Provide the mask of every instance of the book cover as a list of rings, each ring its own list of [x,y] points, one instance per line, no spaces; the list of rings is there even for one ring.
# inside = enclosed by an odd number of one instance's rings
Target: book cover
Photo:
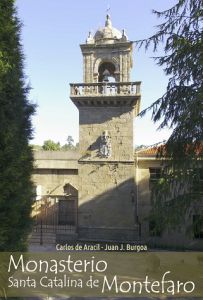
[[[153,1],[111,1],[108,5],[102,2],[82,1],[16,0],[17,17],[23,24],[20,41],[25,55],[25,84],[31,84],[29,101],[37,104],[36,113],[33,118],[34,138],[31,142],[34,161],[34,165],[31,176],[33,184],[31,211],[32,226],[27,241],[27,252],[6,248],[0,253],[1,269],[1,297],[64,298],[100,298],[187,299],[202,298],[203,235],[202,202],[202,162],[201,123],[202,103],[201,93],[202,81],[199,77],[198,58],[201,52],[195,43],[202,45],[200,18],[201,6],[200,0],[194,5],[193,1]],[[166,21],[156,30],[157,21],[151,10]],[[7,7],[2,6],[2,20]],[[2,34],[2,42],[6,43],[6,38]],[[194,54],[194,67],[190,64]],[[188,18],[195,23],[188,25]],[[19,227],[24,218],[19,218]],[[163,129],[156,131],[160,124]],[[146,114],[147,109],[151,106],[151,110]],[[155,61],[151,57],[157,55]]]

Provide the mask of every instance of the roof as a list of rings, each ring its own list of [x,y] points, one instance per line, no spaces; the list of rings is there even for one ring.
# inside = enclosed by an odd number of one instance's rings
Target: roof
[[[127,35],[126,34],[124,30],[122,32],[119,30],[113,27],[112,24],[111,20],[110,15],[107,14],[106,18],[105,25],[104,27],[100,27],[96,32],[94,36],[92,36],[91,32],[90,32],[86,42],[88,44],[94,44],[95,42],[101,44],[110,44],[114,43],[118,41],[124,42],[128,41]]]
[[[150,146],[139,150],[134,152],[138,155],[136,156],[144,157],[149,156],[153,157],[157,157],[157,154],[161,152],[165,155],[167,154],[166,152],[167,150],[164,143],[160,143],[155,145],[150,147]],[[198,146],[194,144],[194,145],[189,146],[189,145],[185,147],[185,153],[186,155],[190,155],[191,153],[195,154],[196,157],[201,157],[203,154],[203,144],[201,144]]]
[[[158,152],[159,147],[156,146],[154,147],[145,148],[137,151],[135,152],[140,156],[145,155],[143,156],[148,156],[148,155],[152,156],[156,156]]]

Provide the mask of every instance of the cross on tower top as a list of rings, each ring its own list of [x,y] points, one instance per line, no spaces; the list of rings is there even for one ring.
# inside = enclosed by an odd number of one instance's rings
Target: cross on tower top
[[[110,5],[108,3],[106,11],[107,15],[108,14],[110,10]]]

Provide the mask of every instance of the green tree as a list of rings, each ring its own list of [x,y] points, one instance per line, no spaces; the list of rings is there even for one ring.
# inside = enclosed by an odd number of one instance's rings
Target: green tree
[[[62,150],[68,151],[66,150],[73,150],[77,148],[74,146],[74,141],[73,137],[69,135],[67,138],[66,142],[67,140],[67,143],[66,144],[62,146]]]
[[[70,148],[75,146],[73,144],[74,142],[74,138],[73,140],[72,136],[69,135],[67,138],[68,145]]]
[[[154,209],[153,213],[160,217],[162,223],[178,224],[189,210],[192,201],[199,201],[201,195],[195,191],[194,184],[198,177],[198,172],[200,159],[202,159],[203,149],[202,143],[203,139],[203,45],[203,4],[202,0],[179,0],[174,6],[163,12],[153,11],[156,16],[163,19],[163,22],[157,26],[158,30],[154,35],[147,39],[137,42],[140,47],[145,46],[146,50],[152,45],[154,52],[157,52],[160,44],[164,44],[164,55],[160,57],[154,57],[157,64],[163,67],[165,73],[169,78],[167,89],[163,96],[158,99],[148,108],[141,113],[142,117],[148,110],[152,110],[152,118],[154,122],[160,122],[160,128],[168,127],[173,130],[171,135],[164,146],[160,148],[158,155],[162,158],[167,158],[167,166],[163,170],[162,177],[155,188],[153,193]]]
[[[21,25],[16,13],[13,0],[1,0],[0,3],[0,94],[0,251],[21,251],[26,249],[26,243],[28,234],[31,228],[31,217],[30,217],[32,201],[32,188],[31,177],[33,160],[31,148],[29,145],[29,141],[32,137],[31,117],[34,112],[35,108],[28,100],[27,97],[29,90],[25,83],[25,77],[23,69],[23,58],[22,47],[20,41],[20,33]]]
[[[60,144],[59,142],[55,143],[55,142],[51,140],[47,140],[45,141],[44,142],[44,143],[42,147],[43,150],[48,151],[59,151],[61,149]]]

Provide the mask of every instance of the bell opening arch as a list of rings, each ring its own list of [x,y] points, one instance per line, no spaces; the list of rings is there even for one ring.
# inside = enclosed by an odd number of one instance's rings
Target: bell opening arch
[[[105,75],[108,75],[110,83],[111,82],[118,82],[119,80],[119,65],[116,59],[114,62],[114,60],[98,58],[95,62],[94,69],[94,81],[97,82],[103,82],[105,78],[104,79]]]

